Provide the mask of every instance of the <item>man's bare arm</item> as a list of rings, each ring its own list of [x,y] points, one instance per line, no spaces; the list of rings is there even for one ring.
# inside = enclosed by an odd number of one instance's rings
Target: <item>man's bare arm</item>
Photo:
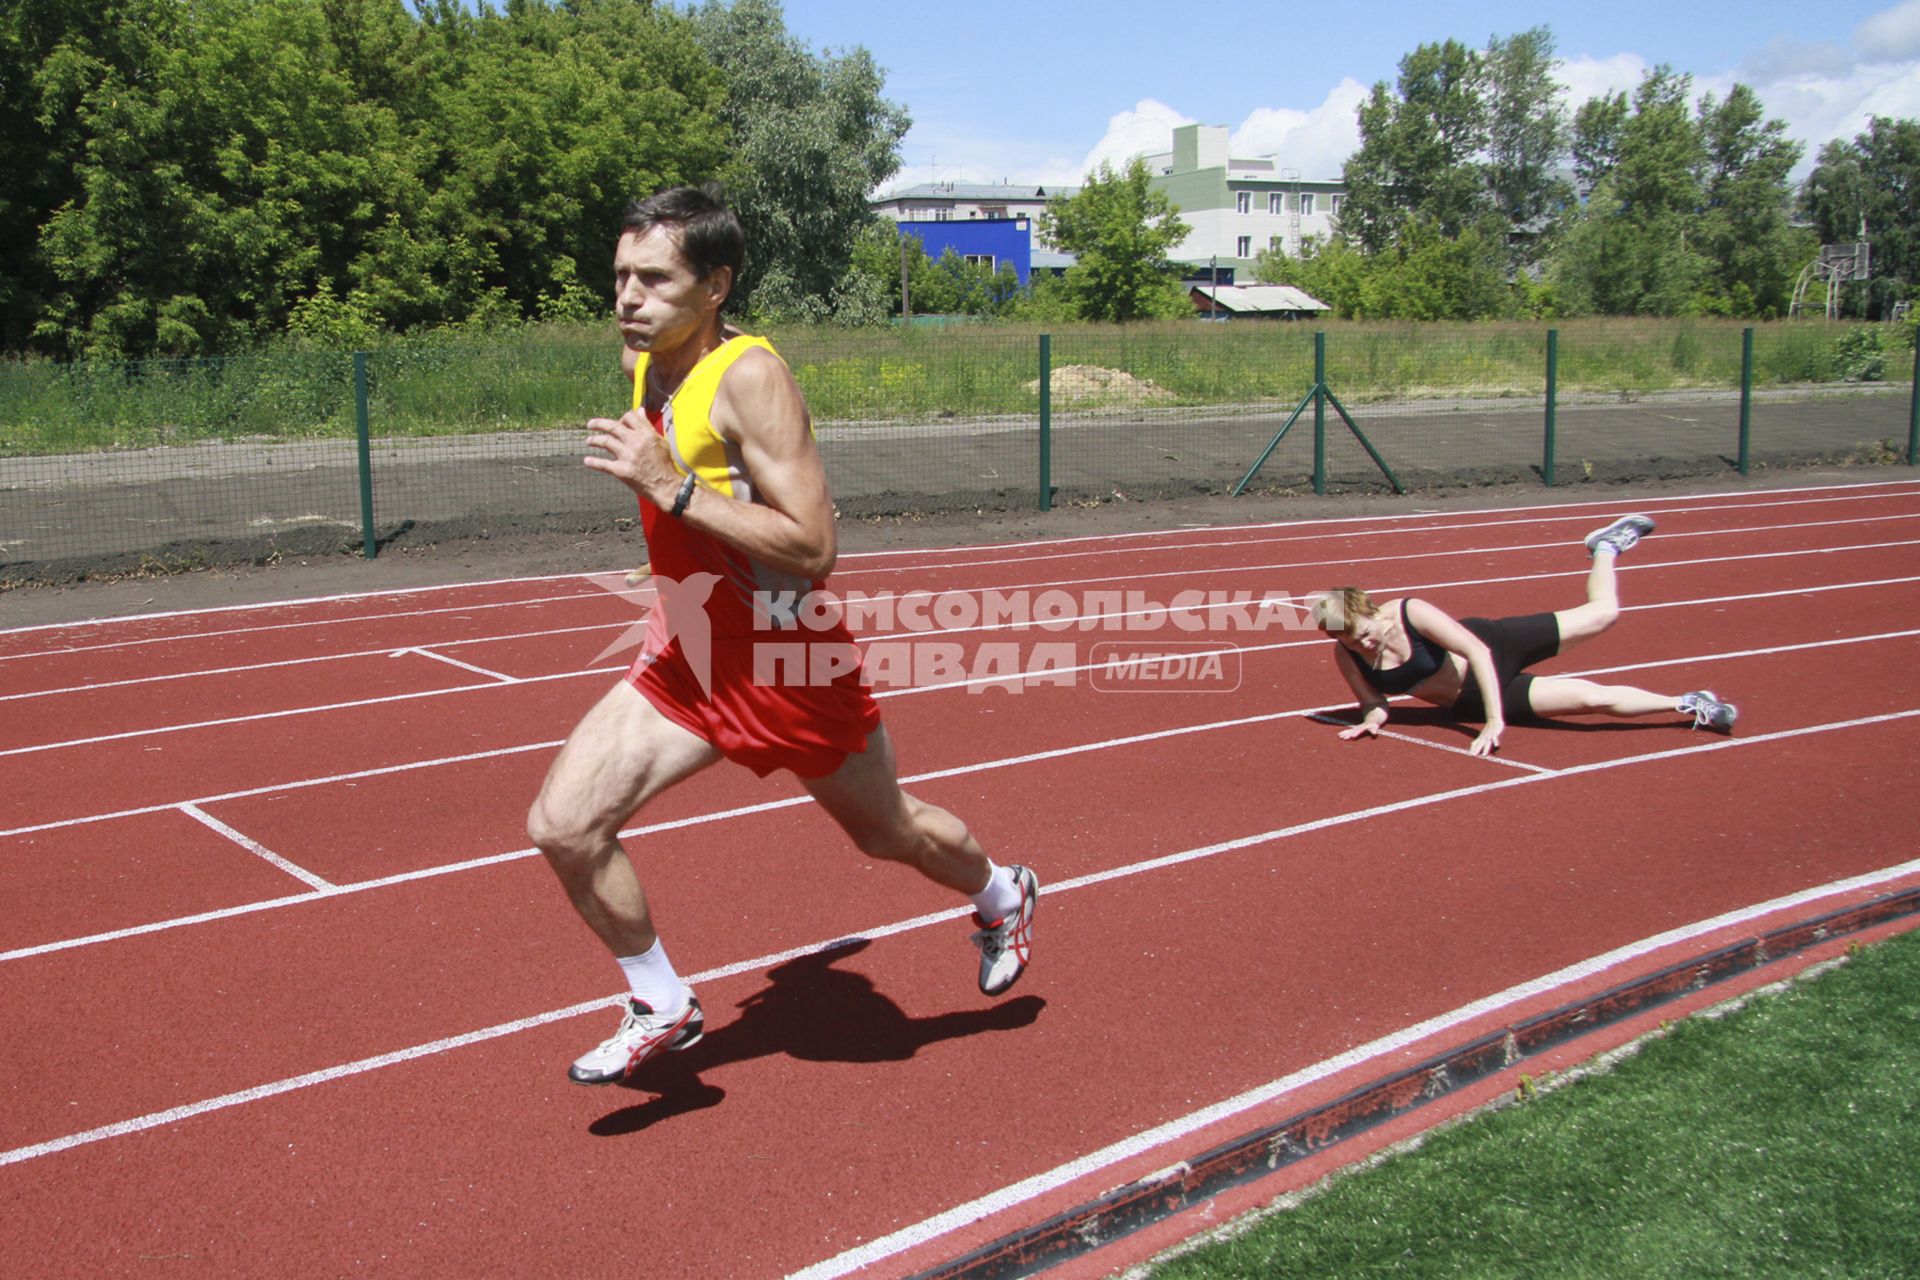
[[[812,437],[804,399],[787,366],[769,353],[752,349],[729,368],[723,378],[711,412],[714,429],[739,447],[760,501],[749,503],[697,486],[680,518],[761,562],[813,581],[827,576],[838,555],[832,503],[823,465]],[[586,466],[612,474],[662,510],[671,511],[685,477],[674,465],[667,448],[639,411],[632,411],[619,420],[595,419],[589,423],[589,446],[606,452],[607,458],[588,456]]]

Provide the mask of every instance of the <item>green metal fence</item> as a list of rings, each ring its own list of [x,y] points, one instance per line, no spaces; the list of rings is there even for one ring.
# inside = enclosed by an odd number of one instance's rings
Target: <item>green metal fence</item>
[[[1911,327],[1592,321],[1558,326],[1171,324],[1054,330],[988,326],[800,331],[772,335],[807,395],[841,515],[856,518],[973,510],[1010,510],[1235,491],[1266,495],[1708,476],[1814,463],[1914,463],[1920,443]],[[611,332],[587,328],[523,333],[508,340],[400,344],[366,353],[284,353],[214,360],[78,364],[0,361],[0,581],[352,551],[370,557],[396,542],[540,530],[584,531],[632,524],[635,503],[617,484],[581,466],[586,418],[621,411],[628,401]]]

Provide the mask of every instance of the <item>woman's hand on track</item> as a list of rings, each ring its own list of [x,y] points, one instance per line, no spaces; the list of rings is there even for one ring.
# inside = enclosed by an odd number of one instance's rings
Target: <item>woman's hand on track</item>
[[[1490,757],[1500,744],[1500,738],[1504,729],[1504,724],[1488,724],[1471,744],[1470,755],[1478,757]]]
[[[1338,735],[1341,740],[1355,740],[1364,736],[1377,736],[1379,724],[1364,721],[1360,723],[1343,730]]]

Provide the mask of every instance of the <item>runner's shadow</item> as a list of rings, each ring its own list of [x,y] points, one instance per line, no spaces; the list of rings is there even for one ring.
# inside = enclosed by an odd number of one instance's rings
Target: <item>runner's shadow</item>
[[[645,1102],[610,1113],[588,1126],[599,1137],[633,1133],[672,1116],[717,1105],[726,1091],[701,1079],[702,1071],[780,1053],[807,1061],[870,1063],[909,1060],[922,1047],[949,1039],[1028,1026],[1036,1021],[1046,1002],[1036,996],[1018,997],[981,1008],[914,1018],[876,989],[867,976],[834,968],[836,962],[865,950],[872,940],[861,939],[794,959],[768,971],[769,984],[739,1004],[739,1016],[715,1028],[689,1050],[664,1054],[644,1064],[623,1086],[658,1095]]]

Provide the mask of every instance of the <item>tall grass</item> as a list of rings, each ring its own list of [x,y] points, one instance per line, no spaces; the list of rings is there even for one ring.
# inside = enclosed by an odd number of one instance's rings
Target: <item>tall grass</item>
[[[1187,321],[1125,326],[1071,326],[1051,329],[1056,407],[1077,408],[1293,403],[1312,385],[1314,328],[1326,330],[1328,381],[1350,403],[1430,397],[1539,397],[1545,392],[1544,324],[1210,324]],[[37,360],[0,361],[0,455],[81,452],[209,441],[306,439],[352,435],[355,417],[350,354],[288,348],[243,357],[64,364]],[[376,436],[389,437],[576,428],[590,415],[620,411],[629,400],[619,372],[617,337],[608,324],[530,326],[503,334],[434,334],[392,340],[369,352],[370,418]],[[794,370],[819,423],[920,421],[1036,413],[1039,326],[973,326],[776,330],[771,336]],[[1733,320],[1586,320],[1560,324],[1558,386],[1563,394],[1628,394],[1739,387],[1742,323]],[[1913,327],[1798,322],[1756,328],[1755,385],[1762,388],[1860,379],[1911,380]],[[1107,372],[1100,383],[1073,382],[1063,372],[1078,366]]]

